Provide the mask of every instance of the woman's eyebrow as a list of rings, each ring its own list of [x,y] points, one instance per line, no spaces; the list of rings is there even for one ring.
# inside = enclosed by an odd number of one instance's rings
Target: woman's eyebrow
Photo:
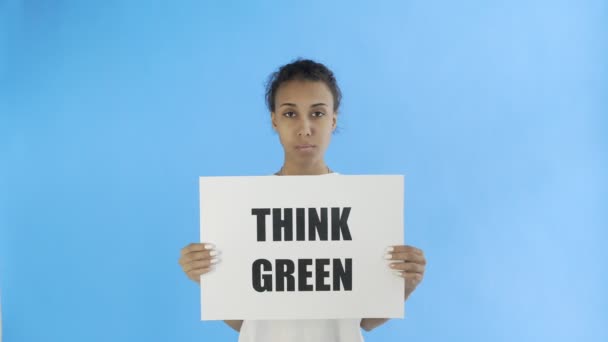
[[[278,107],[287,106],[297,107],[297,105],[293,103],[284,103]],[[314,104],[313,104],[309,107],[326,106],[328,105],[324,103],[316,103]]]

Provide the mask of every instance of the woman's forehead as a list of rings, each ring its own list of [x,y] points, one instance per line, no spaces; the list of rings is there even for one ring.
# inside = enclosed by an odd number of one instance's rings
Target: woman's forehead
[[[307,104],[324,104],[331,107],[333,104],[333,96],[330,90],[323,81],[294,80],[283,83],[278,89],[275,99],[275,103],[279,106],[285,103],[289,103],[295,105],[306,103]]]

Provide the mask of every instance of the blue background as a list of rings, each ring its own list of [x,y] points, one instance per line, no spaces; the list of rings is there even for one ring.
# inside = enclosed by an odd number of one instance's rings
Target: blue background
[[[394,320],[364,336],[369,341],[572,341],[608,341],[607,225],[608,221],[608,3],[604,1],[395,1],[391,2],[187,1],[0,1],[0,285],[2,292],[4,341],[192,341],[237,340],[237,334],[220,322],[199,322],[198,287],[184,276],[177,263],[180,247],[198,239],[198,175],[265,175],[280,169],[282,150],[272,129],[263,99],[265,79],[273,70],[299,56],[316,59],[334,70],[345,95],[339,126],[327,156],[329,166],[344,174],[406,174],[406,242],[424,249],[429,263],[424,281],[408,302],[406,320]]]

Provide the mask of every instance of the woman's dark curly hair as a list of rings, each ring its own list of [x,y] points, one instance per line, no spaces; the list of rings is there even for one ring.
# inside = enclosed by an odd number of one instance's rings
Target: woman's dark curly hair
[[[265,96],[268,109],[273,113],[275,110],[275,97],[280,85],[286,82],[294,80],[321,81],[325,83],[332,93],[334,101],[334,106],[333,110],[337,113],[342,97],[341,91],[334,76],[333,72],[324,65],[308,59],[296,59],[296,60],[279,68],[277,71],[271,74],[266,85],[266,92]]]

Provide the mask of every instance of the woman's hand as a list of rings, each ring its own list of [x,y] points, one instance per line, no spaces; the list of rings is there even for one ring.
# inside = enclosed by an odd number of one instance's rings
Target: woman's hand
[[[425,272],[426,260],[422,250],[411,246],[392,246],[387,249],[385,258],[391,261],[388,266],[395,271],[395,274],[403,278],[405,282],[404,300],[407,300],[410,295],[422,280]],[[388,318],[365,318],[361,320],[360,325],[364,330],[369,331],[383,324],[389,320]]]
[[[213,267],[219,260],[218,256],[219,254],[214,245],[210,243],[192,243],[181,250],[181,255],[179,259],[179,263],[182,267],[183,270],[190,279],[200,284],[200,276],[211,271]],[[243,322],[242,320],[224,320],[225,323],[238,332],[239,332]]]
[[[393,262],[389,264],[389,267],[394,270],[396,275],[403,277],[405,282],[405,288],[404,299],[406,300],[421,282],[424,276],[426,261],[423,251],[413,246],[393,246],[388,248],[386,256],[386,259],[398,262]]]
[[[215,249],[215,245],[208,243],[192,243],[181,249],[181,255],[179,259],[179,263],[187,276],[192,280],[200,284],[200,276],[212,270],[213,265],[219,262],[218,253]]]

